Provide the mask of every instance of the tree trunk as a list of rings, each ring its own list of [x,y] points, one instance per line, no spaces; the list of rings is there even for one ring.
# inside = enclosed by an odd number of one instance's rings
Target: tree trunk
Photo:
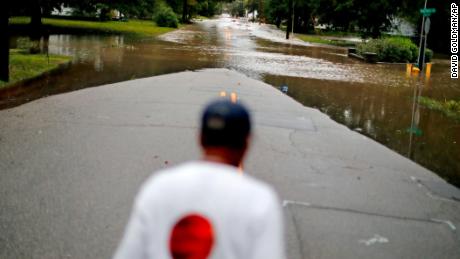
[[[381,32],[379,27],[378,26],[374,26],[373,28],[372,26],[371,33],[371,37],[375,39],[379,38],[381,36]]]
[[[9,11],[7,6],[2,8],[1,7],[0,16],[0,80],[7,82],[9,81],[9,38],[8,23]]]
[[[263,0],[259,0],[258,9],[258,18],[259,22],[263,22],[265,21],[264,10],[263,2],[264,2]]]
[[[42,24],[42,12],[39,0],[33,0],[31,3],[30,10],[31,22],[30,20],[31,31],[32,33],[36,33],[39,34]]]
[[[278,29],[280,28],[282,20],[280,17],[276,17],[275,24]]]
[[[187,0],[183,0],[183,7],[182,18],[182,22],[184,23],[188,22],[188,5]]]
[[[31,18],[30,25],[30,31],[29,36],[32,43],[32,45],[29,50],[30,54],[35,54],[40,52],[40,41],[42,29],[42,12],[40,4],[40,0],[32,0],[30,8],[30,14]]]
[[[288,3],[288,17],[286,33],[286,39],[289,39],[289,35],[292,29],[292,21],[293,7],[292,0],[289,0]]]

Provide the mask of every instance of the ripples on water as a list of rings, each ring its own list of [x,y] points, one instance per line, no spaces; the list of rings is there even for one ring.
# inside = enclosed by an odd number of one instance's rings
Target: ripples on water
[[[317,108],[348,127],[368,136],[440,174],[460,186],[460,124],[436,112],[417,106],[415,125],[423,134],[410,137],[408,131],[412,123],[413,89],[415,84],[406,78],[404,65],[374,65],[362,63],[346,57],[346,49],[311,44],[295,41],[291,44],[283,38],[285,34],[270,27],[228,19],[221,19],[202,22],[162,36],[158,39],[135,40],[121,36],[53,35],[49,38],[49,53],[74,56],[73,65],[65,72],[23,86],[22,94],[0,102],[0,107],[9,107],[46,95],[131,79],[181,71],[205,68],[224,67],[236,70],[276,86],[289,85],[289,95],[305,105]],[[439,99],[460,99],[460,89],[457,81],[451,80],[449,74],[449,61],[436,59],[430,83],[425,83],[421,95]]]

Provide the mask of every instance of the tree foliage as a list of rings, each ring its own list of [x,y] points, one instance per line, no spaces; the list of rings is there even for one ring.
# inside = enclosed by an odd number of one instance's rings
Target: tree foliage
[[[450,28],[450,1],[441,1],[429,0],[427,6],[429,8],[435,8],[437,12],[430,16],[432,29],[431,29],[427,39],[429,47],[439,52],[448,53],[450,52],[449,42]],[[407,19],[416,26],[418,34],[420,34],[422,20],[422,16],[419,10],[424,7],[424,0],[402,0],[399,4],[400,7],[399,14]]]
[[[229,10],[231,15],[235,17],[241,17],[245,15],[245,9],[243,0],[234,0],[230,5],[230,10]]]
[[[158,26],[165,27],[177,28],[179,23],[178,19],[175,13],[173,12],[172,8],[166,5],[161,5],[156,12],[154,16],[154,20]]]
[[[177,14],[181,14],[185,21],[190,20],[194,15],[213,16],[219,8],[219,2],[222,0],[19,0],[12,2],[11,15],[26,15],[32,17],[32,24],[39,28],[41,21],[41,17],[48,15],[55,9],[60,9],[63,7],[70,7],[74,8],[73,16],[82,17],[96,17],[102,20],[106,20],[111,19],[111,10],[117,10],[122,13],[124,17],[128,18],[151,19],[157,13],[157,9],[159,9],[166,5],[170,7]]]
[[[388,28],[391,25],[390,20],[397,10],[398,5],[396,0],[375,0],[371,1],[363,0],[296,0],[294,3],[294,26],[297,32],[311,32],[316,24],[320,23],[329,25],[331,29],[346,31],[352,31],[356,28],[366,36],[378,37],[381,31]],[[287,19],[287,0],[267,0],[266,12],[270,21],[278,25],[280,20]]]
[[[294,24],[295,32],[304,32],[309,33],[313,32],[315,25],[322,24],[327,26],[329,30],[352,32],[359,32],[364,37],[378,38],[384,32],[391,28],[391,21],[396,17],[403,17],[414,25],[420,34],[421,16],[419,11],[424,5],[425,0],[313,0],[294,0]],[[431,36],[428,39],[428,44],[435,49],[440,49],[446,52],[448,49],[448,37],[444,36],[449,34],[449,11],[450,5],[445,1],[437,1],[432,0],[428,1],[428,8],[436,8],[436,13],[432,15],[431,22],[437,29],[430,32]],[[283,21],[288,21],[288,0],[265,0],[264,7],[264,12],[268,21],[279,27]],[[245,8],[250,10],[249,5]]]

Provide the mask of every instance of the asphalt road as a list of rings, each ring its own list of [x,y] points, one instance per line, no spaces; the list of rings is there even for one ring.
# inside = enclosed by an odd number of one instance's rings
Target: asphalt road
[[[460,191],[429,171],[375,142],[338,124],[317,110],[304,107],[271,86],[226,69],[213,69],[195,72],[185,72],[118,83],[45,98],[11,109],[0,111],[0,258],[107,258],[111,256],[119,241],[132,205],[132,201],[140,185],[153,171],[199,157],[197,130],[200,113],[205,103],[219,96],[220,91],[233,92],[252,110],[255,122],[254,142],[245,165],[246,172],[273,185],[283,201],[286,225],[287,255],[293,258],[460,258]]]

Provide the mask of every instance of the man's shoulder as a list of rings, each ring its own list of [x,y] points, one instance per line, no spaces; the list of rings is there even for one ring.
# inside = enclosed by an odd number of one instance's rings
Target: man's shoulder
[[[233,183],[238,184],[249,185],[261,188],[268,188],[269,186],[263,182],[247,174],[241,172],[235,167],[223,164],[199,161],[191,161],[165,169],[153,173],[143,186],[162,185],[169,183],[175,183],[200,181],[204,182],[211,181],[227,181],[227,184]]]
[[[231,177],[237,174],[237,169],[232,167],[215,163],[209,163],[201,161],[190,161],[184,163],[154,172],[149,178],[144,185],[146,186],[163,184],[165,182],[178,182],[189,181],[195,178],[209,180],[208,176]]]
[[[183,190],[192,188],[198,188],[205,185],[212,185],[217,186],[228,191],[247,193],[253,196],[273,196],[275,193],[271,186],[247,174],[241,174],[237,168],[221,164],[198,161],[192,161],[158,171],[152,174],[142,187],[138,198],[145,196],[151,196],[157,193],[161,195],[178,189]]]

